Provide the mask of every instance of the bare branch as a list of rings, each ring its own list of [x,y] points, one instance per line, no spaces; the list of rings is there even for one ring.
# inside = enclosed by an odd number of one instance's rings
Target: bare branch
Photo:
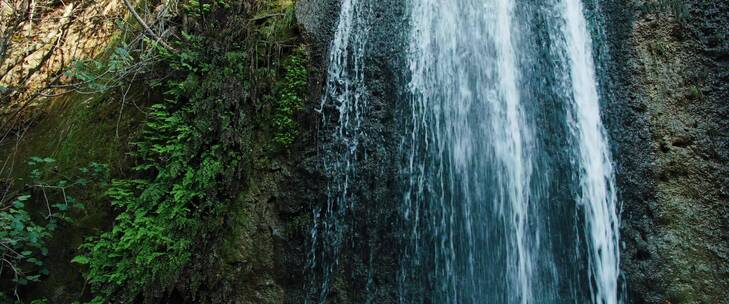
[[[151,29],[137,13],[133,6],[128,0],[124,0],[125,5],[130,12],[140,25],[144,28],[147,33],[165,48],[176,53],[176,49],[168,44]]]

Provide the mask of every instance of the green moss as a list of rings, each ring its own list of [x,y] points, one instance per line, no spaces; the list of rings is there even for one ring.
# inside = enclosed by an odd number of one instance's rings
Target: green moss
[[[700,89],[696,85],[692,85],[690,86],[689,87],[689,96],[691,99],[699,101],[703,99],[703,95]]]
[[[112,164],[116,169],[124,167],[125,151],[127,151],[127,139],[134,125],[140,122],[142,115],[138,110],[128,107],[125,111],[120,113],[120,103],[114,102],[108,95],[102,94],[90,95],[73,94],[56,100],[49,100],[49,106],[33,121],[25,135],[17,142],[8,142],[0,147],[0,152],[5,155],[13,154],[19,169],[13,173],[16,177],[25,178],[29,173],[27,167],[18,162],[33,156],[47,156],[56,159],[60,171],[77,169],[93,161]]]
[[[154,98],[147,92],[156,92],[138,84],[131,84],[124,99],[118,90],[100,90],[95,93],[82,94],[73,92],[59,97],[42,99],[37,102],[28,126],[19,129],[18,136],[6,138],[0,145],[0,155],[8,155],[7,161],[12,164],[12,171],[4,170],[3,174],[13,180],[16,187],[21,187],[29,180],[30,170],[25,161],[34,155],[56,159],[53,170],[63,175],[72,176],[81,168],[93,162],[109,164],[114,176],[124,176],[130,166],[129,151],[129,139],[135,136],[145,116],[140,107],[144,107],[147,101]],[[87,289],[80,271],[82,267],[70,263],[85,237],[108,229],[112,219],[110,204],[101,187],[91,187],[82,193],[74,194],[75,198],[83,202],[86,209],[71,213],[73,221],[60,227],[48,242],[49,252],[46,263],[50,274],[39,283],[28,287],[22,293],[24,298],[49,298],[51,302],[70,303],[83,297],[82,292]],[[93,62],[107,62],[124,43],[122,35],[116,34]]]
[[[230,229],[230,233],[226,233],[223,237],[224,242],[220,249],[222,253],[223,263],[227,265],[234,265],[239,262],[245,260],[246,254],[246,250],[240,250],[251,246],[245,242],[251,239],[251,234],[256,229],[254,220],[251,216],[254,205],[251,199],[251,193],[258,187],[253,183],[248,189],[239,195],[235,202],[231,207],[229,213],[229,221],[228,225]]]

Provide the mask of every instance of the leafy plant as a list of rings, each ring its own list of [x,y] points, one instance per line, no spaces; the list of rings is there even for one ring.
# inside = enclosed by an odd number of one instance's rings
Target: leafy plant
[[[71,85],[78,92],[84,94],[106,93],[113,89],[118,88],[133,81],[140,75],[144,75],[150,72],[151,67],[156,64],[159,60],[154,53],[147,50],[137,50],[121,42],[118,47],[114,48],[108,55],[102,59],[90,59],[74,61],[65,73],[65,76],[75,80],[78,82]]]
[[[303,107],[303,96],[307,79],[305,51],[299,50],[281,67],[278,57],[288,38],[260,29],[289,14],[271,13],[260,19],[251,15],[261,8],[258,2],[232,1],[203,1],[189,0],[181,3],[189,26],[179,33],[179,40],[171,42],[175,50],[157,47],[155,57],[161,60],[161,68],[166,72],[163,99],[150,107],[143,130],[133,145],[132,157],[138,162],[129,178],[114,180],[107,193],[117,213],[113,227],[100,235],[87,238],[74,262],[88,267],[85,274],[98,303],[131,301],[140,297],[147,299],[164,298],[194,257],[194,253],[206,249],[207,240],[222,232],[225,215],[237,194],[246,169],[246,158],[255,117],[249,116],[259,95],[275,96],[273,124],[277,131],[276,141],[286,145],[292,143],[298,129],[293,115]],[[272,90],[280,69],[285,75]],[[276,21],[277,32],[284,23]]]
[[[195,17],[200,17],[211,13],[215,7],[229,8],[229,5],[223,0],[214,0],[209,3],[205,1],[194,0],[190,0],[183,3],[183,7],[188,15]]]
[[[206,219],[220,217],[231,196],[227,191],[238,171],[240,143],[234,139],[241,125],[237,108],[241,100],[234,98],[223,98],[223,85],[230,82],[243,83],[246,62],[240,50],[217,50],[209,48],[209,37],[183,33],[183,39],[175,43],[179,51],[173,52],[160,48],[159,55],[168,65],[171,76],[166,83],[165,99],[151,107],[142,134],[135,143],[132,154],[139,163],[134,169],[136,178],[114,180],[107,193],[118,211],[113,228],[97,237],[88,238],[81,248],[83,253],[72,260],[89,268],[85,275],[97,296],[96,301],[103,302],[113,298],[131,300],[141,293],[153,297],[170,287],[191,257],[192,248],[208,230],[218,229],[218,221]],[[225,9],[214,5],[210,9]]]
[[[35,197],[31,194],[26,193],[15,196],[8,204],[2,204],[0,211],[0,276],[6,271],[10,272],[11,280],[14,286],[12,292],[17,301],[21,301],[17,291],[18,287],[40,281],[43,276],[48,275],[48,269],[44,267],[44,258],[48,256],[49,252],[46,242],[63,222],[71,222],[70,211],[75,210],[82,210],[85,206],[76,200],[72,194],[93,182],[98,182],[103,184],[108,177],[108,166],[95,163],[80,169],[77,175],[69,177],[59,173],[53,166],[55,160],[51,158],[32,157],[27,163],[32,169],[30,176],[32,181],[23,188],[30,193],[36,193]],[[0,292],[0,300],[7,296]],[[34,202],[37,206],[33,207]]]
[[[293,143],[298,133],[298,127],[294,115],[303,110],[305,97],[308,81],[307,59],[305,50],[300,47],[295,50],[287,59],[284,64],[285,75],[282,81],[278,82],[274,89],[274,106],[275,110],[273,122],[276,132],[274,138],[275,143],[284,147]]]
[[[134,295],[150,284],[165,286],[173,281],[190,256],[190,247],[199,230],[200,221],[196,221],[196,215],[207,207],[212,207],[213,202],[207,202],[206,194],[212,192],[222,168],[221,163],[216,158],[217,147],[197,155],[202,162],[191,164],[186,144],[191,138],[192,130],[187,123],[185,108],[173,112],[164,104],[158,104],[152,107],[151,117],[146,125],[142,141],[136,143],[136,155],[142,163],[133,169],[143,176],[149,171],[152,178],[115,180],[107,193],[112,200],[112,204],[121,211],[112,230],[103,234],[98,238],[91,238],[81,247],[85,254],[74,258],[74,262],[89,266],[88,279],[106,297],[112,296],[120,287],[126,287],[126,293]]]

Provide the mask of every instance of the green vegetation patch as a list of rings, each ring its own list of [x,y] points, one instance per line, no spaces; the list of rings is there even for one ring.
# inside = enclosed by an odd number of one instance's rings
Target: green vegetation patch
[[[161,58],[164,74],[163,80],[164,96],[150,107],[141,133],[134,142],[131,155],[137,161],[130,178],[114,180],[107,192],[118,215],[111,230],[87,239],[74,261],[88,268],[86,277],[96,297],[92,302],[131,301],[142,299],[147,302],[159,301],[171,293],[180,276],[193,260],[195,252],[208,252],[209,239],[223,237],[225,216],[234,210],[235,199],[243,188],[251,161],[253,128],[271,119],[258,110],[257,102],[265,96],[272,96],[275,135],[271,140],[280,145],[290,145],[296,138],[298,126],[294,117],[303,107],[303,96],[308,79],[305,51],[299,48],[283,62],[280,58],[296,48],[297,42],[292,39],[293,13],[290,5],[251,5],[245,1],[184,1],[181,6],[188,26],[179,32],[180,39],[172,42],[174,49],[158,47],[156,58]]]
[[[25,293],[37,298],[56,296],[60,289],[63,301],[89,300],[93,303],[124,302],[165,302],[180,281],[191,284],[185,295],[194,298],[210,273],[184,273],[195,268],[196,254],[227,252],[226,256],[236,257],[235,244],[227,243],[226,216],[235,214],[236,219],[247,218],[238,198],[250,187],[253,151],[262,152],[273,146],[285,148],[296,141],[299,131],[297,117],[303,109],[308,80],[307,55],[298,38],[291,1],[203,0],[181,0],[166,23],[171,24],[168,43],[158,44],[148,38],[130,40],[119,37],[100,58],[76,62],[65,75],[78,81],[74,93],[54,102],[30,128],[19,146],[0,146],[0,152],[14,153],[13,159],[25,159],[34,155],[48,155],[53,158],[32,158],[30,163],[43,165],[59,176],[44,185],[58,191],[43,201],[35,186],[20,187],[31,192],[13,193],[11,202],[0,214],[0,222],[7,227],[0,232],[1,237],[15,240],[2,254],[21,270],[8,279]],[[12,174],[21,182],[39,186],[34,166],[19,166]],[[0,301],[22,301],[13,290],[3,287],[4,294]],[[119,21],[118,27],[144,33],[141,27]],[[101,172],[110,172],[92,183],[87,175]],[[78,278],[78,269],[83,269],[85,283]],[[45,267],[44,259],[53,261],[54,268]],[[68,249],[81,244],[78,251]]]
[[[299,132],[299,127],[295,115],[303,110],[308,86],[308,59],[304,49],[300,47],[295,50],[284,62],[285,76],[274,88],[274,96],[273,100],[274,108],[274,113],[273,122],[275,130],[274,140],[277,145],[284,147],[291,145],[297,137]]]
[[[13,287],[7,291],[0,290],[0,300],[4,303],[23,302],[18,291],[30,283],[39,282],[41,278],[49,275],[49,270],[46,265],[46,260],[49,255],[57,255],[57,252],[49,250],[49,240],[61,225],[69,223],[85,209],[85,204],[77,199],[77,194],[83,194],[83,191],[92,191],[96,184],[104,185],[108,179],[108,166],[96,163],[79,169],[71,176],[58,172],[55,166],[56,161],[52,158],[31,157],[26,164],[32,169],[28,182],[21,187],[19,193],[4,194],[2,199],[10,198],[9,202],[2,202],[0,210],[0,267],[0,275],[11,280]]]

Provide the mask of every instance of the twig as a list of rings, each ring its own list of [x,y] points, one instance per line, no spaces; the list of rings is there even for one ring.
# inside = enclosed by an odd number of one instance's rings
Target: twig
[[[33,103],[33,100],[40,96],[45,88],[39,90],[27,99],[12,115],[5,123],[0,130],[4,130],[14,123],[14,121],[25,108]],[[54,84],[57,81],[63,76],[63,72],[54,78],[49,84],[50,85]]]
[[[124,0],[125,5],[130,12],[140,25],[144,28],[147,33],[164,47],[171,51],[176,52],[176,49],[172,47],[168,44],[151,29],[143,20],[137,13],[129,1],[130,0]]]
[[[3,257],[2,260],[10,266],[14,272],[14,278],[17,279],[19,274],[23,274],[21,273],[19,273],[17,269],[12,262]],[[19,303],[20,301],[20,297],[19,297],[17,285],[16,286],[14,290],[14,294]]]
[[[13,264],[14,263],[12,263],[8,260],[4,258],[1,259],[6,262],[13,270],[17,278],[17,274],[19,273]]]
[[[119,128],[126,100],[127,95],[132,85],[133,85],[134,77],[136,77],[136,73],[135,73],[131,83],[129,85],[125,91],[122,96],[122,103],[119,112],[116,124],[116,137],[119,138]]]
[[[35,0],[31,0],[30,6],[31,6],[29,15],[29,31],[30,35],[33,35],[33,21],[35,10],[36,4]]]
[[[16,256],[20,256],[22,255],[15,250],[8,246],[3,242],[0,242],[0,246],[1,245],[7,249],[7,250],[12,251],[12,254],[13,252]]]
[[[43,186],[40,187],[43,193],[44,199],[45,199],[45,203],[47,207],[48,213],[48,218],[51,218],[52,214],[52,212],[50,208],[49,201],[47,195]]]

